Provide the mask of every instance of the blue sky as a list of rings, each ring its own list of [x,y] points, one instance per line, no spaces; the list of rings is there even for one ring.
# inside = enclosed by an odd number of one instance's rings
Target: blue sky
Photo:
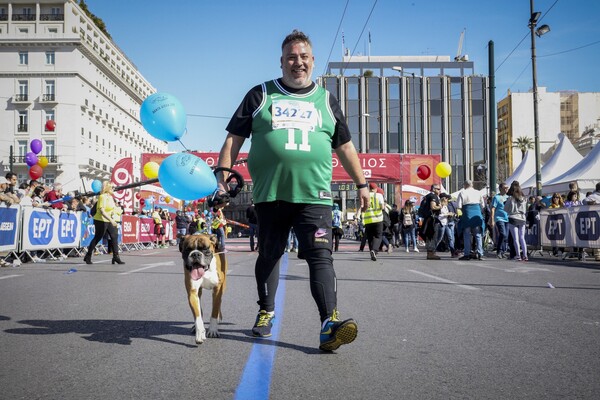
[[[225,126],[246,92],[256,84],[280,76],[281,41],[292,29],[300,29],[311,37],[315,59],[314,79],[325,71],[327,61],[341,61],[343,31],[346,45],[355,55],[367,53],[368,32],[371,31],[371,55],[440,55],[455,57],[461,31],[466,30],[462,53],[475,63],[475,74],[488,75],[488,41],[494,40],[496,75],[497,101],[505,97],[507,90],[525,92],[532,87],[530,36],[527,25],[530,15],[530,5],[528,0],[339,0],[274,1],[270,0],[176,0],[169,2],[154,0],[86,0],[89,10],[104,20],[113,39],[157,90],[172,94],[182,102],[188,115],[188,132],[181,140],[189,150],[218,151],[226,134]],[[600,92],[600,2],[580,0],[535,0],[535,10],[542,12],[541,24],[550,24],[551,32],[536,40],[538,60],[538,86],[547,87],[548,91],[573,90],[584,92]],[[176,143],[170,145],[172,151],[182,150],[182,146]]]

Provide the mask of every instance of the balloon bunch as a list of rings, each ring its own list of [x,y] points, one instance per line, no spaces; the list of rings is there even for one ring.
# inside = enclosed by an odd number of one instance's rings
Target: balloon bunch
[[[151,179],[158,177],[159,182],[163,188],[171,197],[183,200],[194,200],[213,194],[217,188],[217,182],[211,168],[200,158],[188,152],[182,152],[171,155],[164,159],[160,165],[155,162],[150,162],[144,165],[143,171],[146,176]],[[166,93],[155,93],[145,99],[141,106],[140,115],[142,125],[148,133],[157,139],[170,142],[179,140],[185,134],[187,119],[183,106],[175,97]]]
[[[37,156],[42,151],[43,145],[41,139],[35,139],[31,141],[30,146],[31,151],[25,154],[25,161],[29,168],[29,176],[33,179],[39,179],[43,174],[43,170],[48,164],[48,160],[46,156]]]

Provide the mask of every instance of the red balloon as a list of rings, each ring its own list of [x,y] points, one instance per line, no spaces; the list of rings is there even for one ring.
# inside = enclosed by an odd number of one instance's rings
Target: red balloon
[[[56,126],[56,124],[54,120],[47,120],[45,126],[47,131],[54,131]]]
[[[141,197],[139,192],[137,193],[135,193],[135,198],[139,200],[140,198]]]
[[[145,205],[145,198],[144,200],[143,198],[139,200],[140,205],[143,206]]]
[[[199,203],[204,203],[206,200],[207,199],[203,198],[199,200],[198,199]]]
[[[36,164],[36,165],[31,166],[29,170],[29,174],[32,179],[36,179],[40,178],[43,174],[43,170],[42,167]]]
[[[417,169],[417,175],[419,179],[424,180],[428,179],[430,177],[431,173],[431,169],[426,165],[420,165]]]

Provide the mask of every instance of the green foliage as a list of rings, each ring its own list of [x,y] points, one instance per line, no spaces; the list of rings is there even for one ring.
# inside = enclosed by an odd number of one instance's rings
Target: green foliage
[[[363,74],[364,77],[372,77],[373,75],[373,71],[371,70],[365,70]]]
[[[102,33],[103,32],[111,41],[112,39],[111,35],[108,32],[105,24],[103,20],[95,15],[89,11],[88,7],[84,0],[80,0],[79,2],[79,6],[94,23]]]
[[[522,160],[524,157],[526,152],[530,149],[534,149],[534,142],[532,138],[524,136],[521,136],[516,139],[513,143],[513,147],[517,148],[521,151],[522,155]]]

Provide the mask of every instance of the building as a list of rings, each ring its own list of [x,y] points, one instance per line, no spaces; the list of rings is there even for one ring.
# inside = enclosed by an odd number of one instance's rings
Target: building
[[[450,193],[460,189],[465,179],[472,179],[478,188],[486,187],[488,182],[489,134],[489,107],[488,80],[486,76],[475,75],[473,61],[452,61],[449,56],[344,56],[342,61],[329,63],[326,75],[319,78],[319,83],[336,96],[346,117],[355,147],[362,153],[396,153],[441,154],[442,160],[452,164],[453,172],[443,183]]]
[[[598,140],[593,133],[598,124],[600,117],[600,93],[582,93],[570,91],[548,92],[544,87],[538,87],[538,111],[540,152],[544,159],[544,153],[552,152],[558,133],[563,133],[567,136],[582,155],[586,155]],[[524,137],[530,138],[532,145],[534,141],[533,98],[533,92],[519,93],[510,93],[497,104],[498,128],[498,179],[503,179],[511,175],[512,171],[518,166],[521,160],[521,151],[513,145],[517,138]]]
[[[67,190],[90,190],[90,181],[108,179],[113,165],[122,158],[132,157],[134,164],[139,163],[140,154],[146,152],[167,152],[167,143],[156,139],[145,132],[139,120],[140,105],[145,98],[156,91],[121,50],[114,44],[108,35],[98,28],[88,14],[74,0],[0,1],[0,95],[4,100],[0,112],[0,160],[4,167],[4,173],[11,169],[18,175],[20,183],[29,179],[25,156],[30,150],[29,145],[34,138],[42,140],[44,147],[40,154],[48,157],[49,163],[44,169],[42,179],[47,185],[56,181],[62,183]],[[49,120],[55,121],[55,128],[45,122]]]

